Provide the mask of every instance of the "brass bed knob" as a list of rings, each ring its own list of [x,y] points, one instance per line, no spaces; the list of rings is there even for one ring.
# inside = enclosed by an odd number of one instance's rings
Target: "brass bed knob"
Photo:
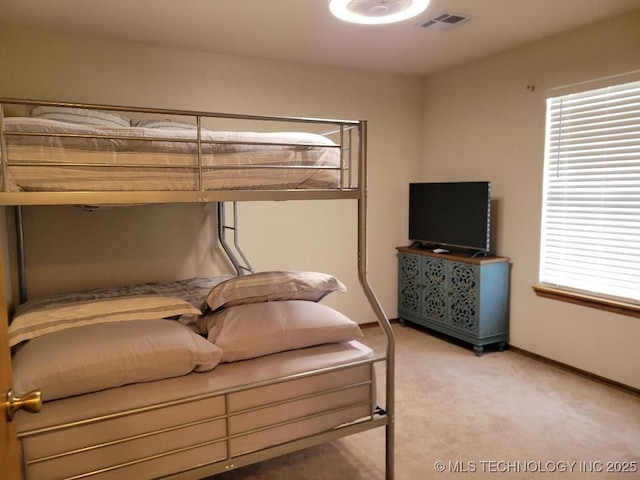
[[[41,392],[37,390],[27,393],[21,398],[15,397],[12,390],[8,389],[5,405],[7,419],[10,423],[13,419],[15,412],[22,409],[31,413],[37,413],[40,411],[42,404],[42,397]]]

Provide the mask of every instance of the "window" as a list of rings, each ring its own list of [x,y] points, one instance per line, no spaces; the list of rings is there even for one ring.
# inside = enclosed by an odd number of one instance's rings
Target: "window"
[[[547,118],[541,247],[540,286],[640,306],[640,81],[551,98],[547,100]]]

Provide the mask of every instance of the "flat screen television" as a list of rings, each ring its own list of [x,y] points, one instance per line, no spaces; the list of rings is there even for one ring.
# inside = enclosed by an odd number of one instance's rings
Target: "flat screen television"
[[[409,198],[409,239],[425,248],[459,249],[472,251],[477,254],[488,254],[490,249],[490,207],[491,201],[490,182],[486,181],[469,182],[411,183]]]

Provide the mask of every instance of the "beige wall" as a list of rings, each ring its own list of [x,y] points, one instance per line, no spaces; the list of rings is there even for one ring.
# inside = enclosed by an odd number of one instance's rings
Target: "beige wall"
[[[396,315],[396,271],[395,246],[407,242],[403,222],[405,184],[416,175],[419,164],[422,101],[420,80],[415,78],[275,62],[188,51],[16,30],[0,32],[0,66],[0,96],[38,99],[259,114],[364,119],[369,122],[370,189],[369,268],[371,282],[389,316]],[[53,207],[25,209],[30,295],[106,283],[158,280],[206,274],[223,268],[209,248],[212,215],[201,206],[178,206],[87,213],[78,209]],[[240,206],[242,246],[256,270],[277,269],[319,270],[333,273],[348,285],[348,295],[333,294],[326,301],[361,322],[375,321],[357,281],[356,201],[322,201],[247,203]],[[204,241],[193,243],[199,233]]]
[[[640,348],[640,319],[624,316],[536,297],[531,287],[536,284],[538,272],[545,107],[545,97],[550,89],[640,69],[640,10],[619,17],[431,76],[425,80],[424,159],[421,178],[433,181],[482,179],[491,180],[493,197],[497,200],[496,253],[512,258],[511,301],[511,344],[521,348],[635,387],[640,389]],[[533,93],[528,86],[535,86]]]

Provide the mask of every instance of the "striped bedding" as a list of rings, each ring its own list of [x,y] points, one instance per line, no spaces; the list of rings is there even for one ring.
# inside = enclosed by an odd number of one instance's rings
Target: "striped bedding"
[[[182,191],[248,189],[266,190],[285,189],[334,189],[339,187],[340,148],[322,135],[298,132],[232,132],[201,129],[201,163],[198,162],[197,129],[100,126],[89,126],[42,118],[24,117],[9,117],[4,120],[8,166],[6,191]],[[11,135],[20,132],[27,135]]]

